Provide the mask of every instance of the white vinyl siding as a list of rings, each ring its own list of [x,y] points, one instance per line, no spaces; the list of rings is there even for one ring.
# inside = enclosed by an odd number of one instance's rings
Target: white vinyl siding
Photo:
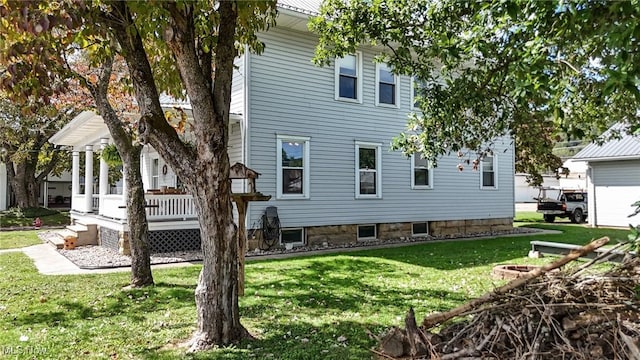
[[[245,62],[245,55],[241,55],[234,60],[234,66],[232,82],[231,98],[230,107],[230,113],[235,114],[242,114],[244,105],[244,94],[245,70],[244,66]]]
[[[497,165],[496,167],[497,157],[494,155],[487,155],[481,160],[480,173],[480,185],[481,189],[497,189],[497,172],[496,174]]]
[[[479,191],[479,173],[470,169],[460,172],[455,168],[459,161],[455,155],[438,158],[438,167],[432,172],[434,189],[430,191],[416,191],[411,188],[410,160],[399,151],[389,151],[388,145],[392,139],[405,129],[410,106],[411,92],[410,77],[400,76],[400,109],[375,106],[375,73],[374,52],[363,49],[362,104],[357,106],[349,102],[335,101],[334,66],[317,67],[311,62],[318,37],[276,26],[258,37],[267,45],[261,55],[250,55],[251,79],[248,90],[250,102],[248,122],[247,165],[261,174],[256,183],[258,191],[272,196],[271,200],[263,202],[251,202],[248,226],[258,223],[267,206],[276,206],[283,228],[291,228],[336,225],[371,224],[513,217],[513,151],[511,138],[496,140],[496,153],[500,154],[498,165],[499,191]],[[312,135],[310,144],[309,199],[279,199],[277,195],[278,181],[276,133],[302,137]],[[356,183],[356,168],[355,141],[380,144],[382,198],[374,201],[355,199]]]
[[[335,100],[339,100],[353,102],[362,103],[362,96],[363,90],[362,86],[363,82],[362,67],[362,52],[355,52],[357,53],[347,55],[342,58],[335,58]]]
[[[433,170],[428,161],[422,158],[420,154],[413,154],[411,157],[411,187],[414,189],[433,189]]]
[[[282,135],[277,135],[277,152],[276,156],[277,162],[277,172],[278,178],[277,197],[280,199],[305,199],[309,198],[309,137],[298,137]]]
[[[381,176],[382,172],[381,159],[381,145],[376,143],[356,142],[355,146],[356,168],[356,198],[382,198],[382,188]]]
[[[393,74],[388,66],[383,63],[376,63],[376,91],[375,102],[376,106],[399,107],[400,88],[399,77]]]

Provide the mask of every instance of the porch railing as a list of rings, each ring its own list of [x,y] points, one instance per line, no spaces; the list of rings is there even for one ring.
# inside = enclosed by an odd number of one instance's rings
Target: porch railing
[[[159,195],[154,195],[146,194],[145,196],[147,208],[147,218],[151,221],[155,220],[184,219],[197,217],[192,195],[177,195],[173,194]]]
[[[100,195],[96,194],[93,194],[92,197],[92,210],[97,213],[99,209],[100,203]]]

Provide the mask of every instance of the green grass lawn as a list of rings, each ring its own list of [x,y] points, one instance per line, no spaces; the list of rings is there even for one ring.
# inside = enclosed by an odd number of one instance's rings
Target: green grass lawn
[[[38,244],[42,244],[42,242],[37,235],[41,230],[35,230],[33,231],[6,231],[0,232],[0,249],[4,249],[19,248]]]
[[[258,339],[188,357],[195,359],[371,359],[369,349],[377,343],[367,335],[368,331],[376,334],[393,325],[401,325],[409,307],[413,305],[419,320],[430,312],[448,310],[501,284],[490,277],[492,266],[503,263],[538,264],[550,259],[528,259],[529,241],[538,240],[584,243],[604,235],[623,240],[628,232],[623,230],[593,229],[582,226],[533,224],[538,227],[566,231],[558,235],[543,235],[423,244],[398,248],[362,251],[350,253],[272,261],[248,262],[246,296],[240,299],[240,310],[243,323]],[[200,266],[153,271],[157,286],[140,290],[124,291],[120,289],[128,283],[128,273],[68,276],[44,276],[37,273],[30,260],[21,253],[0,254],[0,348],[1,354],[19,354],[8,358],[69,359],[180,359],[185,357],[184,350],[174,346],[191,335],[196,320],[193,294]],[[346,342],[337,341],[342,335]]]
[[[26,227],[33,226],[33,222],[35,218],[39,217],[42,221],[43,226],[61,226],[68,225],[70,221],[68,211],[64,211],[60,212],[56,210],[43,208],[29,208],[25,209],[11,209],[0,212],[0,228],[19,227]]]

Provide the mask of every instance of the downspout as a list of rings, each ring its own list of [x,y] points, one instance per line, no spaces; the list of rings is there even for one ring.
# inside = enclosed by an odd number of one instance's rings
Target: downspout
[[[587,177],[587,187],[588,185],[587,193],[589,197],[588,202],[588,212],[589,210],[588,216],[590,220],[589,222],[592,228],[597,227],[597,223],[596,190],[594,178],[594,170],[589,162],[588,164],[586,173]]]
[[[250,167],[250,160],[248,139],[249,129],[250,105],[249,91],[251,71],[250,70],[250,58],[251,52],[249,46],[245,44],[244,49],[244,56],[243,60],[244,64],[243,93],[243,113],[241,131],[241,138],[242,144],[241,149],[241,158],[244,165]],[[251,218],[251,204],[249,203],[246,209],[246,222],[249,223]],[[247,192],[247,181],[243,180],[243,192]],[[249,229],[248,225],[245,229]]]

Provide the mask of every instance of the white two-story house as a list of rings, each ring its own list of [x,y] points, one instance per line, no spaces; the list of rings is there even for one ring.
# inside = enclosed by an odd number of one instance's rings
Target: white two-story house
[[[499,142],[493,156],[486,157],[475,172],[468,166],[460,172],[457,165],[462,161],[455,155],[443,157],[435,169],[418,156],[406,157],[399,151],[390,151],[391,139],[405,129],[408,114],[414,110],[412,77],[394,75],[385,64],[374,62],[375,50],[365,47],[323,68],[311,63],[318,38],[307,30],[308,18],[316,12],[319,1],[290,1],[280,2],[277,26],[259,36],[266,46],[261,56],[245,52],[236,62],[231,109],[229,156],[231,165],[239,161],[262,175],[256,181],[257,190],[272,197],[268,202],[250,202],[246,223],[251,236],[249,248],[260,246],[262,219],[267,207],[276,207],[281,229],[279,244],[310,245],[331,244],[414,236],[468,234],[511,229],[514,213],[514,154],[510,138]],[[199,226],[188,194],[155,194],[148,195],[148,202],[159,206],[148,209],[152,242],[197,242]],[[101,244],[113,244],[116,237],[125,238],[127,227],[122,195],[107,195],[107,185],[100,186],[99,194],[79,194],[77,165],[75,169],[72,217],[84,224],[92,221],[104,230],[98,232]],[[98,131],[101,119],[95,115],[84,118],[85,127],[76,121],[53,137],[53,143],[75,146],[77,157],[82,152],[89,153],[110,141],[105,127]],[[179,187],[179,181],[152,148],[144,150],[143,171],[146,188]],[[236,182],[233,191],[246,192],[246,183]],[[175,247],[162,245],[151,248],[159,251]],[[93,188],[88,181],[86,189]]]

